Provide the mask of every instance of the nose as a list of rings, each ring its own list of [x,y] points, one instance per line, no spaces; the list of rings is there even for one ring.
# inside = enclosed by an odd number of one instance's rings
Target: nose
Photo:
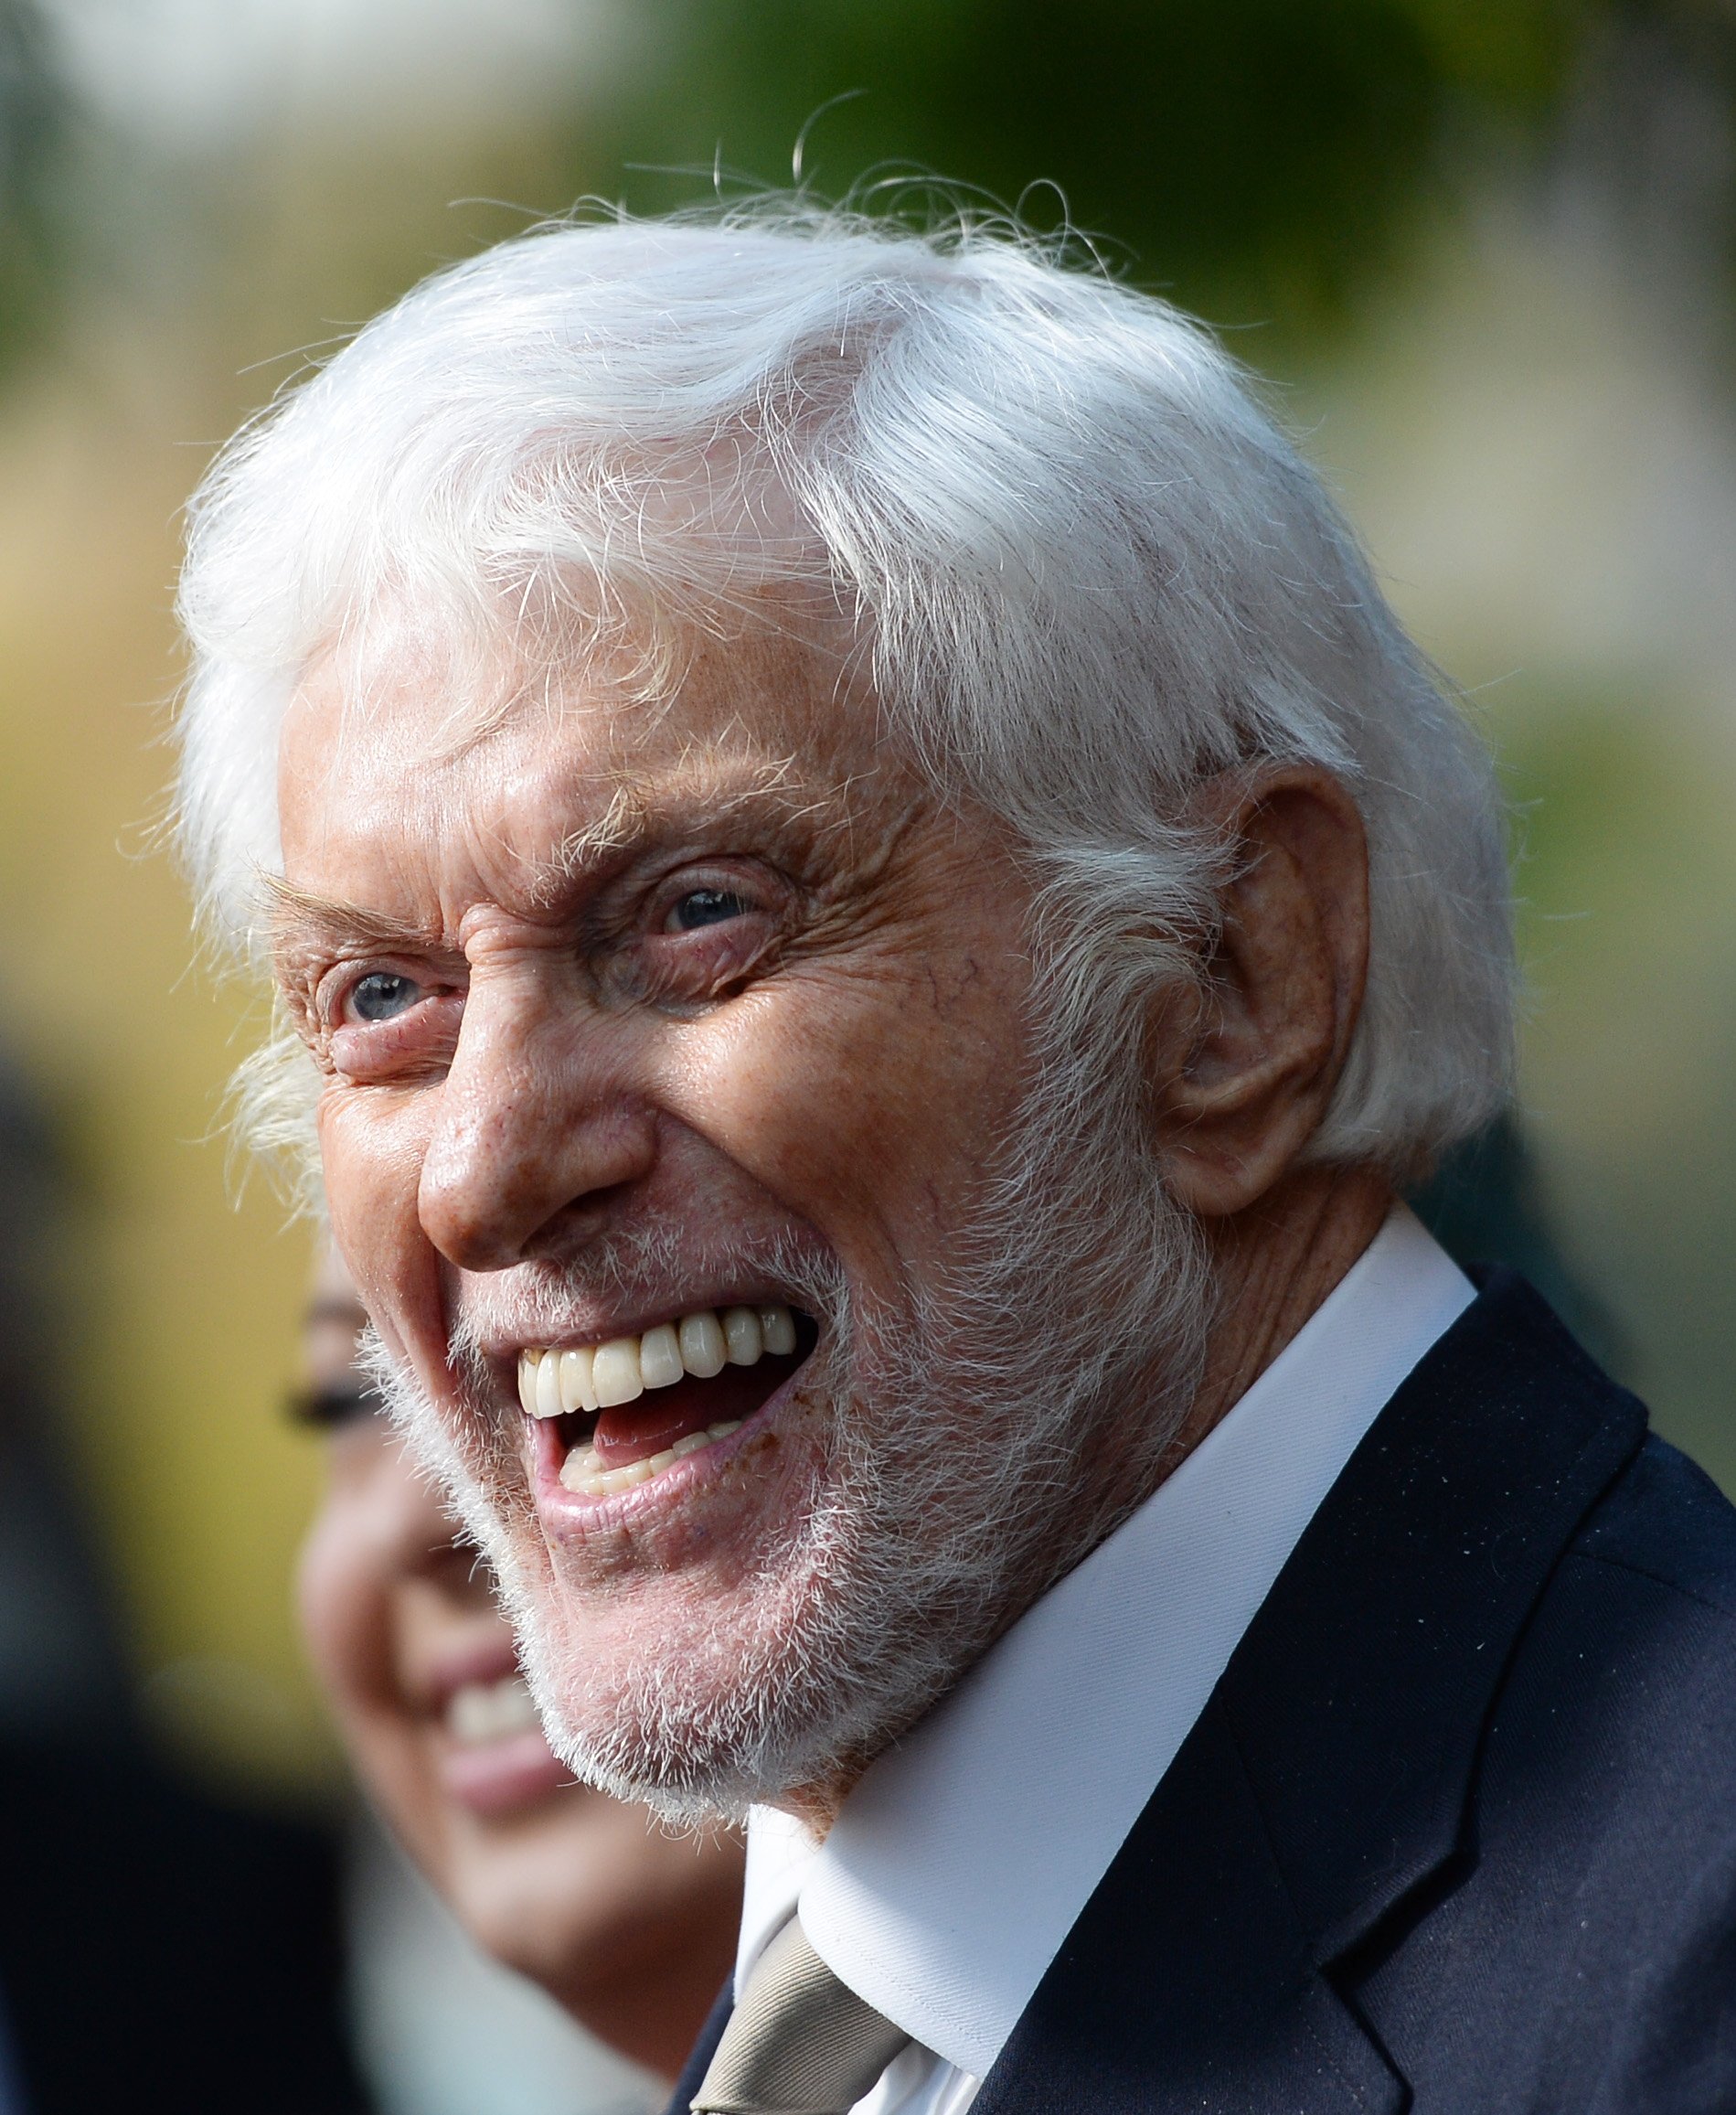
[[[469,1272],[495,1271],[558,1253],[601,1216],[610,1196],[650,1172],[657,1153],[655,1111],[634,1088],[624,1063],[627,1032],[620,1020],[566,1007],[535,989],[496,990],[473,982],[451,1067],[440,1086],[438,1113],[421,1170],[418,1210],[425,1234],[450,1262]]]

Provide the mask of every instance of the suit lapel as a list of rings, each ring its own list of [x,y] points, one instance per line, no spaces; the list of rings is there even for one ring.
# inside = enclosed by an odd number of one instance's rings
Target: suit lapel
[[[985,2085],[976,2115],[1177,2110],[1294,2115],[1401,2109],[1408,2093],[1328,1971],[1456,1855],[1477,1751],[1497,1685],[1528,1613],[1576,1526],[1643,1442],[1644,1410],[1599,1373],[1523,1283],[1499,1273],[1383,1411],[1298,1544],[1200,1718],[1053,1964]]]
[[[980,2094],[974,2115],[1156,2115],[1159,2110],[1224,2115],[1337,2115],[1352,2109],[1393,2115],[1404,2104],[1401,2086],[1320,1975],[1268,1843],[1262,1816],[1220,1704],[1212,1700],[1032,1999]]]
[[[1497,1687],[1532,1608],[1583,1519],[1644,1442],[1645,1410],[1592,1365],[1528,1285],[1502,1272],[1411,1376],[1373,1427],[1297,1549],[1227,1672],[1221,1693],[1290,1888],[1322,1961],[1342,1956],[1456,1850],[1473,1769]]]

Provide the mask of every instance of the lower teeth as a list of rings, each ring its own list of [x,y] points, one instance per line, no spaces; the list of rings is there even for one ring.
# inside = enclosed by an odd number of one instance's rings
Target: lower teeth
[[[559,1481],[568,1490],[588,1496],[608,1495],[643,1484],[682,1458],[737,1432],[742,1420],[721,1422],[687,1436],[667,1449],[613,1469],[603,1469],[593,1445],[578,1445],[571,1449],[559,1472]]]

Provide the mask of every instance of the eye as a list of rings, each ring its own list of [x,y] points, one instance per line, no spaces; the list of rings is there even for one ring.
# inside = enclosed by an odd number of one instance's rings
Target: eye
[[[391,1020],[410,1009],[426,995],[422,987],[406,976],[390,972],[372,972],[361,978],[348,995],[346,1009],[352,1019],[361,1023],[374,1024]]]
[[[702,888],[687,892],[672,907],[666,918],[665,930],[672,933],[687,932],[747,915],[753,907],[745,896],[726,890]]]

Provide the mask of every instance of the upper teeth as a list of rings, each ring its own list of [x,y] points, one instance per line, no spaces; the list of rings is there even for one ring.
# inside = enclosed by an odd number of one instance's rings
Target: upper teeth
[[[540,1420],[580,1410],[590,1413],[632,1402],[646,1390],[671,1385],[686,1373],[708,1379],[716,1375],[726,1363],[751,1366],[763,1355],[787,1356],[795,1350],[796,1335],[790,1309],[781,1304],[757,1308],[731,1307],[719,1314],[705,1310],[592,1347],[575,1349],[526,1349],[518,1360],[518,1391],[526,1413]]]
[[[459,1687],[449,1698],[445,1714],[446,1730],[454,1740],[468,1746],[483,1745],[539,1727],[539,1721],[530,1691],[521,1675],[513,1674],[493,1683],[471,1682]]]

